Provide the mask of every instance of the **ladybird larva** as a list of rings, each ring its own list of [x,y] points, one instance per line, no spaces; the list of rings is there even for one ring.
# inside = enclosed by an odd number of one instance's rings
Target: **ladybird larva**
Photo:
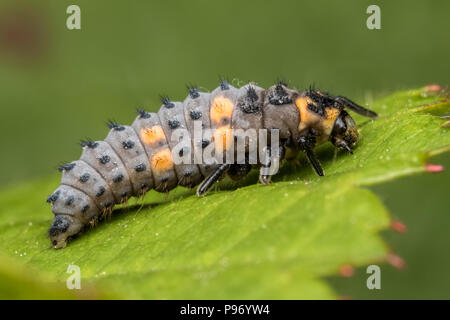
[[[55,248],[65,247],[69,239],[87,226],[95,224],[97,220],[112,213],[113,205],[126,202],[129,197],[141,196],[151,189],[164,193],[179,185],[191,188],[198,185],[197,194],[202,196],[227,173],[233,179],[241,179],[254,167],[260,167],[260,181],[264,184],[270,183],[271,175],[265,169],[271,166],[272,159],[282,160],[287,149],[291,154],[302,150],[318,175],[324,175],[321,165],[314,153],[314,148],[319,144],[329,141],[338,148],[351,152],[358,139],[358,133],[355,123],[345,109],[349,109],[365,116],[375,118],[377,114],[358,105],[345,97],[333,96],[311,88],[302,92],[288,88],[284,83],[278,83],[266,90],[252,83],[237,89],[224,80],[213,92],[202,92],[196,88],[189,88],[189,94],[183,102],[175,102],[166,97],[162,97],[162,105],[156,114],[138,109],[138,116],[130,126],[108,123],[110,130],[104,141],[82,141],[83,150],[80,159],[61,166],[62,177],[60,185],[47,199],[55,216],[49,231],[50,240]],[[273,140],[263,143],[263,152],[251,158],[251,143],[261,143],[260,136],[243,138],[243,162],[234,156],[240,152],[239,145],[240,138],[238,130],[260,132],[266,131],[277,132],[278,151],[273,155]],[[177,132],[184,132],[183,142],[174,138]],[[173,157],[183,157],[189,161],[177,162]],[[203,159],[208,151],[213,158]],[[198,127],[205,131],[197,135]],[[198,150],[202,161],[198,162]]]

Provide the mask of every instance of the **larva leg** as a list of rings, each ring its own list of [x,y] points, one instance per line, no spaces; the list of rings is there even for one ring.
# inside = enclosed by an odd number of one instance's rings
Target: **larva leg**
[[[223,164],[213,172],[202,182],[197,190],[197,195],[200,197],[206,194],[213,185],[215,183],[219,181],[229,169],[231,165],[229,164]]]
[[[308,159],[316,173],[320,176],[324,176],[324,173],[322,167],[313,150],[316,144],[316,135],[313,130],[308,130],[307,132],[299,137],[297,141],[300,150],[304,151]]]
[[[272,156],[271,151],[271,147],[267,146],[264,151],[265,155],[264,159],[262,159],[261,164],[259,180],[262,184],[266,185],[270,184],[272,175],[273,175],[272,170],[271,170],[275,164],[274,161],[278,161],[279,162],[275,165],[279,165],[279,164],[284,157],[286,152],[285,146],[281,145],[280,147],[279,145],[279,151],[277,156],[276,157]]]

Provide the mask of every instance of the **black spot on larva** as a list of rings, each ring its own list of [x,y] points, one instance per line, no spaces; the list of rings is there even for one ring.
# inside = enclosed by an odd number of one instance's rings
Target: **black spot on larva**
[[[231,89],[230,88],[228,81],[224,80],[223,79],[220,83],[220,87],[222,91],[227,90]]]
[[[146,170],[146,165],[143,163],[139,163],[141,164],[137,164],[134,169],[135,169],[136,172],[141,172]]]
[[[105,192],[106,190],[102,185],[98,190],[96,194],[96,197],[101,197]]]
[[[48,232],[49,236],[54,237],[58,235],[67,231],[70,225],[68,218],[61,215],[57,215],[54,219],[52,225],[49,230]]]
[[[57,169],[62,172],[63,171],[69,171],[73,169],[76,165],[76,163],[70,163],[62,165]]]
[[[111,207],[113,204],[110,202],[106,202],[108,203],[105,203],[104,207],[107,208]]]
[[[65,205],[68,206],[72,205],[75,199],[74,196],[69,196],[66,200]]]
[[[189,88],[188,87],[188,92],[190,97],[193,99],[195,99],[199,97],[200,96],[199,91],[197,88],[193,87]]]
[[[88,173],[84,173],[83,175],[79,177],[79,181],[83,183],[87,182],[89,180],[90,176],[90,174]]]
[[[183,175],[184,177],[188,177],[192,175],[193,173],[193,171],[191,170],[187,170],[185,171],[184,171]]]
[[[278,83],[275,88],[269,95],[269,102],[274,105],[280,105],[292,103],[292,99],[291,98],[284,88],[282,83]]]
[[[169,179],[170,178],[166,176],[161,178],[161,182],[164,183],[168,181]]]
[[[52,203],[56,201],[59,197],[60,193],[60,191],[58,190],[48,197],[46,201],[48,202],[46,203]]]
[[[82,207],[81,212],[84,213],[85,213],[89,210],[90,206],[88,205],[86,205]]]
[[[142,189],[140,190],[144,190],[149,187],[148,186],[146,183],[142,183],[144,184],[141,184],[140,188]]]
[[[141,119],[147,119],[151,117],[151,114],[146,111],[142,109],[138,109],[137,111],[138,115]]]
[[[123,148],[127,150],[130,149],[132,149],[134,147],[135,143],[133,141],[129,140],[125,141],[123,141],[122,144]]]
[[[177,120],[168,120],[168,124],[171,129],[175,129],[179,127],[180,126],[180,122]]]
[[[202,116],[202,112],[193,110],[190,111],[190,116],[192,120],[197,120],[201,118]]]
[[[189,153],[190,149],[187,147],[182,147],[184,148],[180,149],[179,154],[180,158],[181,157],[186,153]]]
[[[240,105],[241,110],[245,113],[250,113],[248,114],[255,113],[256,113],[260,111],[260,108],[258,103],[247,102],[243,101]]]
[[[107,124],[107,125],[110,129],[114,129],[116,131],[121,131],[125,130],[125,127],[116,123],[112,121],[109,121]]]
[[[307,106],[309,110],[310,110],[321,116],[325,116],[325,110],[323,106],[322,105],[308,104]]]
[[[121,193],[120,197],[121,195],[121,198],[126,198],[128,194],[126,191],[122,193]]]
[[[123,174],[119,174],[117,175],[113,178],[113,182],[116,183],[118,183],[122,181],[124,177]]]
[[[170,109],[171,108],[175,107],[175,104],[167,97],[161,97],[161,101],[164,106],[165,107]]]
[[[209,145],[210,141],[205,139],[202,139],[201,145],[202,143],[202,148],[205,148]]]
[[[212,165],[207,164],[203,167],[207,170],[212,167],[210,166]]]
[[[81,146],[83,147],[87,147],[92,149],[96,149],[94,148],[98,147],[98,143],[94,141],[90,140],[82,140],[80,143]]]
[[[110,162],[111,158],[107,155],[103,155],[100,159],[99,157],[99,161],[101,164],[105,164],[109,162]]]

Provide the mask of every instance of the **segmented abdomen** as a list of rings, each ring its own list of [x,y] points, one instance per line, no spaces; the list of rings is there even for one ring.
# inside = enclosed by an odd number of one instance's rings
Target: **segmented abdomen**
[[[83,150],[80,159],[60,167],[62,174],[61,185],[47,200],[52,203],[52,210],[55,215],[69,215],[78,219],[84,224],[94,221],[101,215],[111,212],[114,204],[124,203],[130,196],[140,196],[152,189],[165,193],[178,185],[190,187],[197,185],[218,166],[214,163],[173,164],[172,152],[176,148],[180,156],[187,152],[193,159],[195,146],[202,149],[209,147],[214,149],[214,141],[221,139],[233,129],[264,128],[263,106],[265,95],[265,90],[254,85],[247,85],[241,88],[235,88],[223,81],[220,86],[209,94],[190,88],[188,97],[182,102],[174,102],[166,98],[162,99],[163,104],[157,114],[141,110],[131,126],[119,125],[115,123],[108,124],[111,130],[104,141],[92,141],[82,142]],[[171,140],[172,134],[176,129],[185,129],[190,134],[184,145]],[[194,122],[200,123],[203,129],[212,128],[212,134],[206,131],[203,136],[195,137],[194,132]]]

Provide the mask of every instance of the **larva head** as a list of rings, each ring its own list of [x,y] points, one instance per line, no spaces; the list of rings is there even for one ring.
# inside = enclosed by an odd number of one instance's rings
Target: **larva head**
[[[65,248],[70,237],[77,234],[81,231],[82,227],[82,223],[78,219],[71,216],[65,215],[56,215],[50,228],[48,232],[53,248]]]
[[[358,131],[356,125],[354,121],[351,117],[345,110],[341,110],[334,124],[333,129],[330,136],[330,141],[337,147],[352,153],[352,150],[358,140]]]

